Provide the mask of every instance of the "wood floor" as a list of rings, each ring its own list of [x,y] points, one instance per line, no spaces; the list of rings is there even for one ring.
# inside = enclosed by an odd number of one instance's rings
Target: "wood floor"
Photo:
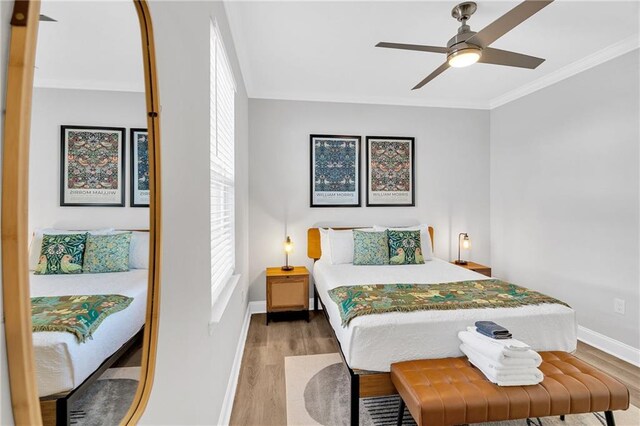
[[[321,311],[317,313],[311,312],[311,321],[290,321],[270,322],[269,326],[265,326],[266,314],[257,314],[252,316],[248,332],[230,424],[247,426],[286,425],[286,415],[284,358],[288,356],[308,355],[337,352],[338,348],[332,336],[331,330]],[[629,387],[631,395],[631,403],[636,406],[640,406],[640,369],[583,343],[579,343],[576,356],[604,371],[623,382]]]

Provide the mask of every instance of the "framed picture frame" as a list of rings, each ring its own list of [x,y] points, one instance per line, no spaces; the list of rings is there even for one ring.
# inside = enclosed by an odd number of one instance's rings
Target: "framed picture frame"
[[[366,205],[372,207],[384,207],[415,206],[415,137],[394,137],[366,136]]]
[[[149,207],[150,200],[149,173],[148,130],[141,128],[130,128],[130,207]]]
[[[310,207],[361,207],[360,181],[361,169],[361,136],[310,134]]]
[[[113,127],[79,126],[61,125],[60,191],[60,206],[125,207],[125,128]]]

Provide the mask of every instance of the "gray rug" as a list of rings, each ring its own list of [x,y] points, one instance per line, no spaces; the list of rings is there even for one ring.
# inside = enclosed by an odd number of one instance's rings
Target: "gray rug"
[[[287,394],[287,419],[289,425],[329,425],[334,426],[349,425],[350,401],[350,389],[348,372],[337,354],[325,354],[308,356],[286,357],[285,362],[286,390]],[[360,424],[366,426],[377,426],[396,425],[399,402],[399,396],[360,399]],[[567,416],[565,422],[560,421],[559,417],[550,417],[539,419],[486,423],[483,425],[504,426],[599,426],[605,424],[603,416],[599,413]],[[637,426],[640,422],[640,410],[632,406],[629,410],[615,413],[617,426]],[[403,425],[416,426],[409,412],[405,409]]]
[[[101,379],[94,383],[81,398],[76,401],[71,408],[71,424],[79,426],[96,426],[119,425],[127,412],[132,402],[138,386],[138,380],[123,378]]]

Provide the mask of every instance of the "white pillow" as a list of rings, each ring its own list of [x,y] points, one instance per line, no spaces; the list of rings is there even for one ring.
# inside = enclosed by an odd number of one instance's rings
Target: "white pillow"
[[[319,228],[320,235],[321,253],[321,260],[331,263],[331,251],[329,235],[329,229]]]
[[[119,230],[114,232],[116,234],[120,233],[131,232],[132,236],[131,237],[129,259],[129,269],[149,269],[149,261],[150,233],[145,231],[133,231]]]
[[[421,243],[421,248],[423,256],[425,261],[433,259],[433,249],[430,236],[428,230],[428,225],[424,225],[419,225],[403,227],[391,227],[376,225],[374,225],[374,229],[379,232],[389,229],[389,230],[408,231],[420,231]]]
[[[331,264],[346,264],[353,263],[354,253],[353,230],[339,230],[329,229],[329,236],[331,251]]]
[[[113,232],[114,228],[106,228],[94,230],[65,230],[49,228],[39,229],[41,228],[35,230],[29,247],[29,269],[34,271],[38,264],[41,250],[42,249],[43,235],[76,234],[89,233],[93,235],[105,235]]]

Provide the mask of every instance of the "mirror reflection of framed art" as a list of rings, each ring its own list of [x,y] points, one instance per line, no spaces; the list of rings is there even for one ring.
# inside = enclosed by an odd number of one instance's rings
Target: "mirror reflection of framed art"
[[[130,131],[130,162],[131,166],[130,183],[130,207],[149,207],[150,198],[149,183],[149,158],[148,135],[147,129],[140,129],[132,128]]]
[[[65,124],[61,128],[60,206],[125,207],[125,129],[115,127],[70,126]]]

